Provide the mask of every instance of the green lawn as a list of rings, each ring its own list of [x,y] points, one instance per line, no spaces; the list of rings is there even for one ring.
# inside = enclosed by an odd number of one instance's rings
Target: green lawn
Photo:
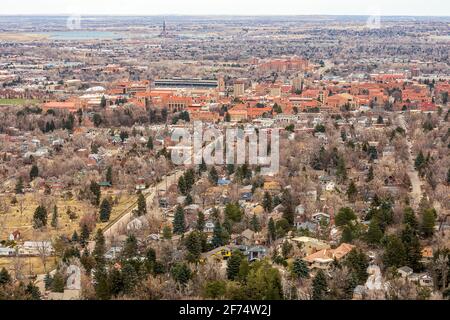
[[[0,98],[0,105],[17,105],[32,104],[36,104],[40,102],[39,100],[33,99],[4,99]]]

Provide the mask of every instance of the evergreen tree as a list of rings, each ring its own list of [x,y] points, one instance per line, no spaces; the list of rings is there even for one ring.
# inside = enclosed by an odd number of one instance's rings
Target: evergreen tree
[[[345,225],[343,228],[342,234],[341,237],[341,243],[351,243],[353,240],[353,234],[352,229],[349,225]]]
[[[401,240],[396,235],[392,235],[387,238],[385,250],[383,257],[383,262],[386,267],[393,267],[398,268],[403,266],[406,262],[406,254],[404,246]]]
[[[33,217],[33,227],[36,229],[38,229],[46,226],[47,224],[47,211],[45,207],[43,206],[38,206],[35,210]]]
[[[242,220],[243,214],[243,213],[238,203],[228,203],[225,207],[224,214],[225,212],[225,218],[234,222],[239,222]]]
[[[357,284],[361,284],[365,283],[368,277],[367,269],[369,265],[368,259],[365,253],[361,250],[353,248],[349,253],[345,259],[344,265],[348,267],[355,276],[357,281]]]
[[[193,263],[198,261],[199,260],[202,249],[202,239],[201,235],[199,231],[191,231],[185,240],[185,245],[188,251],[187,258],[188,261]]]
[[[337,164],[336,169],[336,175],[339,180],[339,181],[343,182],[346,181],[347,177],[347,171],[345,161],[343,157],[342,156],[338,156]]]
[[[52,282],[52,286],[51,288],[53,292],[62,293],[64,292],[65,282],[63,275],[58,271],[57,271],[54,276]]]
[[[236,250],[235,250],[227,261],[227,278],[230,280],[235,280],[239,273],[240,266],[242,261],[243,257],[240,251]]]
[[[84,223],[83,225],[82,223],[81,229],[80,240],[80,244],[84,247],[87,243],[89,240],[90,232],[88,227],[86,223]]]
[[[30,281],[27,286],[25,290],[25,293],[29,296],[31,300],[41,300],[41,293],[39,289],[34,283]]]
[[[347,195],[350,202],[354,202],[356,198],[357,194],[357,190],[356,186],[353,181],[351,181],[347,191]]]
[[[105,96],[103,95],[102,95],[100,103],[100,107],[103,109],[105,108],[107,103],[106,100]]]
[[[294,222],[294,211],[292,195],[288,189],[284,189],[282,196],[281,203],[284,209],[283,208],[283,213],[282,217],[288,222],[290,226],[293,226]]]
[[[196,229],[199,231],[203,231],[205,227],[205,216],[203,212],[201,211],[199,211],[197,215],[197,220]]]
[[[375,245],[379,244],[383,236],[383,233],[381,229],[378,221],[376,218],[372,218],[370,222],[369,227],[367,234],[367,242],[370,244]]]
[[[292,272],[291,272],[294,278],[299,279],[304,279],[309,277],[309,270],[307,265],[305,261],[301,259],[298,258],[294,260],[292,267]]]
[[[95,290],[97,298],[102,300],[106,300],[110,298],[110,288],[108,279],[108,275],[106,269],[106,261],[104,256],[106,251],[105,243],[105,239],[101,229],[99,229],[96,235],[96,239],[95,247],[93,253],[94,258],[95,262],[94,285]]]
[[[186,195],[187,191],[187,187],[186,182],[184,176],[181,176],[178,180],[178,189],[181,194]]]
[[[179,205],[178,205],[174,216],[173,227],[173,232],[176,234],[182,234],[184,233],[186,228],[185,225],[185,216],[183,208]]]
[[[123,247],[123,249],[121,253],[123,258],[130,259],[136,257],[138,253],[138,245],[136,237],[134,235],[130,234],[127,238]]]
[[[412,208],[410,207],[406,207],[404,210],[403,223],[411,228],[416,231],[418,230],[419,224],[416,217],[414,212]]]
[[[12,279],[9,273],[6,269],[7,268],[3,267],[0,272],[0,286],[4,286],[11,283],[12,281]]]
[[[266,191],[264,194],[263,203],[263,207],[266,212],[271,212],[272,208],[272,198],[269,192]]]
[[[112,185],[113,183],[113,179],[112,168],[110,165],[107,169],[106,176],[106,181],[110,183]]]
[[[38,177],[39,175],[39,170],[37,166],[37,165],[33,164],[35,165],[32,165],[29,175],[30,175],[30,179],[31,181]]]
[[[192,272],[189,268],[185,263],[176,263],[171,269],[171,274],[173,278],[180,286],[184,287],[192,277]]]
[[[53,209],[52,217],[51,222],[51,226],[56,229],[58,226],[58,217],[57,206],[55,205]]]
[[[18,194],[23,194],[24,192],[24,187],[23,178],[21,177],[19,177],[16,183],[15,189],[15,193]]]
[[[422,233],[424,237],[428,238],[432,236],[434,232],[434,228],[437,214],[436,213],[435,209],[431,208],[432,209],[425,209],[422,215],[422,220],[420,228]]]
[[[72,242],[77,243],[79,241],[79,237],[77,231],[74,231],[72,235],[71,240]]]
[[[110,216],[112,208],[110,203],[108,199],[106,198],[104,198],[101,204],[100,209],[99,217],[101,222],[105,222],[109,221]]]
[[[110,289],[111,293],[113,296],[117,296],[124,291],[124,283],[123,279],[122,272],[116,268],[113,268],[110,273],[109,276]]]
[[[312,299],[315,300],[325,300],[327,295],[328,286],[325,274],[324,274],[323,270],[319,269],[319,270],[314,278],[312,282]]]
[[[227,112],[225,114],[225,120],[224,118],[225,122],[230,122],[231,120],[230,114]]]
[[[131,294],[134,290],[135,289],[139,279],[135,268],[129,263],[125,263],[122,273],[123,279],[123,285],[124,293],[127,294]]]
[[[367,180],[366,181],[368,182],[372,181],[374,177],[373,166],[370,166],[367,177]]]
[[[163,230],[163,238],[166,240],[170,240],[172,237],[172,229],[168,226],[164,226],[162,232]]]
[[[146,146],[149,150],[153,150],[154,149],[153,138],[150,136],[149,136]]]
[[[350,224],[353,221],[357,218],[354,212],[351,208],[347,207],[344,207],[340,209],[336,215],[335,220],[336,227],[337,226],[342,226]]]
[[[219,247],[225,244],[224,233],[224,231],[220,223],[220,221],[215,221],[215,225],[213,230],[213,234],[211,242],[214,248]]]
[[[258,218],[257,219],[256,214],[253,214],[250,224],[250,229],[255,232],[259,232],[261,229],[261,227]]]
[[[100,187],[95,181],[91,181],[90,188],[90,190],[93,195],[92,204],[96,206],[98,206],[100,203],[101,191]]]
[[[268,239],[269,243],[271,243],[276,240],[276,229],[274,221],[272,217],[269,219],[268,226]]]
[[[45,288],[46,290],[50,290],[52,286],[52,283],[53,279],[50,274],[51,273],[47,273],[45,277],[44,278],[44,282]]]
[[[138,202],[137,200],[138,205],[137,214],[139,216],[146,215],[147,213],[147,207],[146,200],[143,194],[140,192],[138,196]]]
[[[415,230],[409,225],[406,225],[401,234],[401,239],[403,243],[405,249],[406,259],[406,264],[410,267],[416,271],[419,271],[423,268],[420,261],[422,257],[420,243]]]

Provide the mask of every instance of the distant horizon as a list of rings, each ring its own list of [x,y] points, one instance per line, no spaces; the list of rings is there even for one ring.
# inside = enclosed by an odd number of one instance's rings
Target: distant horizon
[[[119,14],[80,14],[81,16],[92,17],[370,17],[370,14],[257,14],[253,15],[249,14],[169,14]],[[18,14],[14,13],[8,14],[1,13],[0,17],[68,17],[74,14],[64,13],[50,13],[28,14]],[[407,17],[430,18],[450,18],[450,15],[410,15],[406,14],[402,15],[398,14],[379,14],[380,17]]]
[[[59,16],[63,15],[108,16],[238,16],[373,16],[412,17],[450,17],[450,2],[444,2],[440,0],[429,0],[425,2],[421,0],[342,0],[338,1],[332,0],[214,0],[203,0],[93,0],[2,0],[0,16]]]

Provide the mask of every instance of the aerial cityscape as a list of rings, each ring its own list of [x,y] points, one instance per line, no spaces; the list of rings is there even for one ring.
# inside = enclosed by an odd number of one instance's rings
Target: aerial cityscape
[[[230,15],[219,11],[214,15],[135,15],[59,14],[55,12],[19,15],[15,12],[0,16],[0,300],[450,300],[450,130],[449,107],[450,75],[450,13],[444,5],[440,16],[360,15],[246,15]]]

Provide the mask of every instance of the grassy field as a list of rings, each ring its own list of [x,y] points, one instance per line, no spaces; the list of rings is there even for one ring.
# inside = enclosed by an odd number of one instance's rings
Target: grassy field
[[[79,201],[74,199],[68,200],[59,197],[55,199],[57,204],[58,218],[58,228],[55,229],[50,227],[50,223],[53,211],[52,207],[47,209],[48,213],[48,226],[42,230],[37,230],[33,229],[33,216],[35,209],[45,197],[44,195],[28,193],[23,196],[16,196],[17,203],[11,205],[11,201],[15,195],[7,195],[2,197],[1,201],[9,204],[9,210],[5,213],[0,213],[0,239],[6,239],[12,231],[19,230],[23,240],[30,240],[34,239],[47,240],[53,239],[59,235],[64,234],[70,237],[75,230],[79,230],[79,223],[81,218],[87,213],[94,213],[98,214],[98,208],[93,207],[87,201]],[[116,205],[114,205],[110,218],[112,220],[122,213],[128,206],[136,200],[136,195],[121,194]],[[101,223],[97,222],[97,228],[104,228],[108,223]],[[114,199],[116,196],[112,193],[103,192],[105,196],[110,196]],[[72,220],[69,214],[71,211],[74,215]]]
[[[18,230],[20,231],[22,240],[50,240],[54,239],[58,236],[64,234],[70,237],[76,229],[79,234],[79,222],[85,213],[98,213],[98,208],[95,208],[85,201],[71,200],[62,199],[62,197],[56,198],[58,211],[58,228],[55,229],[50,226],[51,217],[53,211],[48,209],[48,226],[41,230],[35,230],[32,226],[32,220],[35,208],[37,207],[44,196],[40,194],[35,194],[29,193],[22,196],[16,196],[12,194],[2,196],[0,200],[5,203],[9,203],[9,208],[6,213],[0,213],[0,240],[6,240],[11,232]],[[44,270],[42,262],[39,257],[24,257],[19,259],[23,267],[23,273],[29,274],[31,269],[32,274],[42,274]],[[117,217],[135,201],[137,197],[134,195],[130,195],[123,193],[118,198],[118,203],[114,205],[110,218],[110,222]],[[11,271],[17,263],[17,258],[0,257],[0,269],[4,267]],[[52,270],[56,264],[56,258],[49,258],[47,262],[47,270]],[[110,196],[114,199],[116,196],[113,191],[107,192],[103,191],[103,196]],[[104,228],[109,222],[101,223],[97,222],[97,228]],[[76,218],[71,220],[67,211],[75,212]],[[11,204],[12,197],[16,197],[17,203]]]
[[[45,273],[42,261],[39,257],[31,257],[9,258],[5,258],[1,257],[0,260],[0,268],[1,270],[4,266],[9,272],[13,272],[14,268],[14,265],[21,265],[21,269],[23,274],[28,275],[35,274],[33,275],[41,274]],[[46,263],[47,272],[53,270],[56,266],[56,259],[53,257],[48,257]]]
[[[35,99],[34,100],[30,99],[4,99],[0,98],[0,105],[12,105],[16,106],[23,105],[29,105],[36,104],[40,103],[40,101]]]

